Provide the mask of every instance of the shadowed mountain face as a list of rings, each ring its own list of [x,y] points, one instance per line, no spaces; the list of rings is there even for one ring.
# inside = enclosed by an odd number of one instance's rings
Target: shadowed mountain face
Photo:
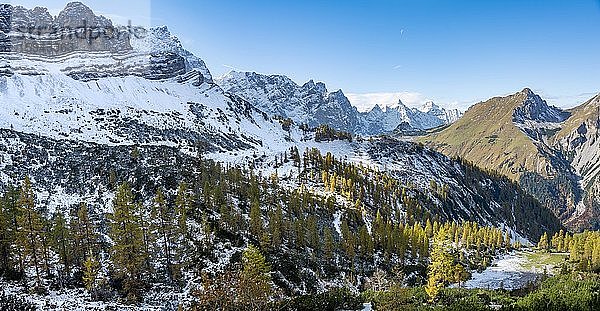
[[[598,159],[600,151],[597,144],[598,138],[598,96],[576,108],[566,111],[547,105],[545,101],[528,89],[505,97],[496,97],[472,106],[460,120],[440,132],[421,138],[422,142],[450,156],[461,157],[482,167],[498,171],[519,182],[522,186],[555,212],[571,228],[598,228],[599,204],[596,198],[598,194]]]

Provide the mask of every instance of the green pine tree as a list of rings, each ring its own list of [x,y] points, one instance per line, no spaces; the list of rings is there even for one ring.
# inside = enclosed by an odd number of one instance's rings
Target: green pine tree
[[[263,232],[263,222],[261,216],[261,211],[259,202],[257,199],[253,200],[252,200],[250,208],[250,233],[257,239],[258,239],[262,236]]]
[[[154,204],[152,205],[151,218],[151,230],[152,234],[158,237],[154,242],[156,251],[160,254],[160,258],[164,258],[164,266],[170,279],[172,276],[172,250],[173,238],[175,229],[174,216],[172,212],[167,205],[162,191],[158,189],[154,199]]]
[[[100,264],[93,254],[92,255],[91,251],[84,262],[83,278],[83,282],[85,287],[91,294],[93,299],[96,299],[96,291],[98,284],[98,276],[101,268]]]
[[[29,259],[34,268],[36,281],[36,285],[39,286],[41,281],[40,276],[40,266],[43,255],[42,254],[42,236],[43,226],[42,219],[35,207],[35,199],[30,180],[28,176],[26,176],[21,189],[17,203],[17,205],[20,210],[18,222],[20,228],[18,241],[25,254]]]
[[[54,250],[59,256],[60,261],[64,270],[64,274],[63,277],[67,277],[71,274],[72,258],[73,254],[71,229],[68,225],[62,213],[58,213],[55,217],[54,224],[52,231],[53,241]]]
[[[265,258],[258,248],[251,245],[243,252],[242,259],[242,266],[243,266],[240,277],[239,294],[241,305],[251,310],[263,310],[272,292],[270,270],[270,268]]]
[[[122,280],[124,293],[129,301],[137,301],[141,296],[141,292],[146,266],[147,253],[145,252],[143,227],[139,224],[139,205],[133,202],[133,195],[128,184],[124,183],[119,186],[113,204],[113,214],[109,215],[110,225],[109,237],[114,241],[111,250],[111,258],[114,265],[115,273],[118,279]]]

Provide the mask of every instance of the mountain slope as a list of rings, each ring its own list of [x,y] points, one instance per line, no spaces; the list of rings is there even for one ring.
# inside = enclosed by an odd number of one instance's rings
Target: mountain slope
[[[572,115],[562,124],[560,130],[550,138],[551,143],[569,160],[573,168],[581,178],[581,186],[585,194],[577,212],[581,215],[573,220],[573,225],[580,225],[580,219],[590,219],[593,227],[600,227],[600,94],[585,103],[567,111]]]
[[[53,17],[44,9],[29,10],[8,5],[1,6],[2,36],[0,57],[7,63],[6,72],[0,78],[0,127],[7,130],[3,145],[6,171],[2,177],[4,184],[17,184],[24,176],[24,170],[14,170],[28,162],[19,162],[18,150],[39,145],[64,144],[63,149],[77,149],[80,144],[97,144],[105,147],[134,146],[142,147],[159,146],[174,147],[191,156],[201,152],[214,159],[240,165],[249,165],[258,159],[269,162],[293,146],[301,150],[316,148],[350,159],[354,163],[366,161],[384,170],[394,171],[398,178],[427,192],[432,180],[441,185],[447,184],[454,194],[450,203],[433,200],[440,217],[449,220],[474,220],[490,224],[502,223],[531,239],[537,238],[527,227],[517,227],[507,214],[501,219],[485,210],[498,208],[503,202],[485,202],[469,191],[473,186],[460,181],[466,169],[438,154],[420,150],[413,156],[416,145],[394,140],[373,143],[364,141],[321,143],[315,142],[314,133],[273,119],[244,99],[223,90],[213,82],[210,72],[202,60],[185,50],[179,40],[162,27],[125,34],[115,39],[101,35],[81,41],[75,36],[63,38],[53,32],[20,37],[21,27],[32,24],[43,27],[64,27],[72,31],[83,25],[105,28],[115,27],[110,20],[96,15],[86,5],[77,2],[68,4],[57,17]],[[228,79],[234,79],[229,89],[236,92],[254,91],[252,101],[272,114],[288,111],[290,103],[298,104],[297,117],[308,115],[315,118],[312,122],[345,124],[348,128],[360,122],[360,116],[341,91],[328,93],[323,83],[309,82],[300,87],[284,76],[265,76],[253,73],[231,73]],[[65,188],[63,184],[53,184],[54,177],[43,177],[45,181],[38,189],[40,193],[58,193],[55,187]],[[28,158],[50,170],[55,156],[40,154],[40,159]],[[396,114],[417,114],[416,109],[409,109],[400,102],[396,108],[385,109]],[[442,110],[431,102],[420,113],[432,118]],[[48,48],[28,50],[22,40],[28,40]],[[51,49],[57,40],[69,47],[67,51]],[[541,219],[540,227],[556,228],[551,218],[546,226]],[[27,144],[11,137],[27,135]],[[58,200],[51,204],[57,206],[69,203]],[[410,119],[416,122],[425,117],[421,115]],[[88,204],[104,201],[90,198]],[[480,185],[489,184],[487,180],[477,180]],[[513,187],[502,182],[497,187]],[[82,200],[81,194],[71,200]],[[391,153],[385,158],[381,153]],[[55,196],[62,200],[65,196]]]
[[[110,144],[164,144],[186,146],[196,146],[200,141],[207,150],[231,151],[274,146],[285,143],[285,131],[263,113],[240,98],[224,92],[212,82],[212,77],[204,62],[184,49],[178,39],[170,34],[166,27],[141,30],[139,36],[131,37],[129,33],[122,34],[115,43],[113,38],[101,35],[82,42],[69,40],[59,34],[33,35],[26,37],[45,48],[27,50],[28,43],[19,41],[22,30],[19,26],[44,21],[44,27],[64,27],[90,19],[89,27],[114,27],[110,21],[96,16],[81,3],[71,3],[55,19],[42,9],[32,11],[8,5],[2,5],[2,21],[13,21],[0,34],[6,40],[0,40],[1,57],[7,65],[0,78],[0,123],[2,127],[52,137]],[[57,45],[69,47],[66,51],[51,52],[57,40],[66,40]],[[269,139],[269,144],[263,143],[263,139]],[[44,19],[39,19],[38,14],[43,14]]]
[[[519,182],[529,192],[550,208],[568,225],[577,228],[595,226],[596,221],[595,211],[597,204],[585,198],[590,196],[589,180],[594,178],[596,172],[593,162],[600,152],[594,145],[596,115],[593,112],[593,100],[582,106],[566,112],[550,106],[537,95],[527,88],[522,91],[505,97],[496,97],[471,107],[460,120],[443,130],[420,139],[424,143],[448,155],[461,157],[487,169],[496,170]],[[591,126],[593,134],[588,135],[587,126]]]
[[[441,132],[432,134],[422,140],[436,149],[451,156],[459,156],[479,164],[488,169],[495,169],[517,181],[521,173],[527,171],[533,171],[545,175],[550,174],[546,158],[539,154],[538,147],[513,122],[513,116],[516,110],[530,96],[530,91],[526,89],[521,92],[505,97],[497,97],[470,107],[465,113],[462,118]]]

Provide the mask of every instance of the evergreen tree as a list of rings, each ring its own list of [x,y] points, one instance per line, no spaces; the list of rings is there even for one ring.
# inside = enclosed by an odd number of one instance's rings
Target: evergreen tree
[[[0,273],[10,277],[16,277],[21,275],[24,270],[24,251],[22,244],[18,243],[21,235],[19,220],[21,216],[21,210],[18,205],[20,191],[17,187],[13,187],[9,185],[6,191],[3,195],[0,202],[0,206],[2,206],[2,213],[0,243]]]
[[[257,199],[252,201],[250,209],[250,231],[253,236],[257,239],[258,239],[262,236],[263,232],[263,222],[261,216],[261,211],[259,202]]]
[[[540,238],[540,240],[538,243],[538,249],[542,250],[543,251],[549,251],[550,247],[548,236],[546,232],[544,232]]]
[[[308,241],[308,245],[315,250],[318,251],[319,245],[319,236],[317,222],[316,216],[312,215],[308,217],[307,222]]]
[[[323,249],[325,256],[326,260],[331,260],[333,257],[335,245],[334,243],[334,239],[332,231],[328,226],[324,230],[324,236]]]
[[[187,183],[181,182],[178,187],[175,202],[175,216],[177,220],[177,234],[184,236],[187,234],[187,215],[192,206],[192,196],[190,195]]]
[[[342,244],[344,249],[346,253],[347,258],[353,261],[355,252],[353,235],[346,221],[347,220],[343,220],[340,227],[341,227],[342,239],[343,239]]]
[[[173,238],[175,229],[174,216],[172,212],[167,205],[162,191],[159,189],[156,194],[154,200],[151,213],[151,231],[153,235],[158,237],[155,241],[155,249],[161,254],[160,258],[164,259],[164,266],[169,278],[172,278],[173,274],[172,259],[172,250]]]
[[[84,262],[83,278],[83,282],[85,287],[91,294],[93,299],[96,299],[96,291],[98,284],[98,277],[100,270],[100,264],[93,254],[92,255],[91,251]]]
[[[10,269],[10,258],[11,256],[10,251],[12,242],[10,236],[9,232],[10,225],[7,211],[6,210],[4,198],[0,202],[0,276]]]
[[[239,297],[242,306],[246,306],[250,310],[263,310],[272,292],[271,283],[270,268],[260,250],[251,245],[243,252],[242,259],[242,266],[243,266],[240,277]]]
[[[97,250],[97,238],[94,226],[89,216],[88,208],[86,204],[82,202],[79,207],[75,216],[72,220],[69,226],[72,232],[72,237],[74,245],[73,256],[73,265],[79,267],[83,270],[85,267],[83,265],[89,253],[96,254]]]
[[[281,207],[278,203],[276,209],[273,213],[272,211],[269,222],[269,228],[271,235],[271,245],[274,249],[278,249],[283,241],[283,213]]]
[[[26,256],[30,258],[35,271],[36,285],[40,286],[40,264],[42,256],[42,237],[43,225],[41,217],[35,207],[35,200],[29,177],[26,176],[22,186],[17,204],[20,211],[18,223],[20,228],[18,241]]]
[[[64,274],[63,277],[68,277],[71,272],[72,259],[73,255],[71,229],[68,225],[62,213],[57,213],[54,220],[54,226],[52,231],[53,239],[53,244],[55,251],[59,256],[60,261],[64,270]]]
[[[0,199],[0,275],[12,277],[23,271],[22,262],[23,255],[17,243],[17,239],[19,230],[17,219],[19,218],[19,210],[17,207],[18,192],[10,186]]]
[[[113,204],[113,214],[109,215],[110,225],[109,235],[113,242],[111,249],[111,258],[114,265],[115,274],[122,282],[123,291],[126,295],[126,298],[131,301],[137,301],[141,296],[141,290],[143,286],[143,279],[145,271],[147,254],[144,247],[144,234],[143,229],[139,222],[139,205],[133,202],[133,195],[128,184],[124,183],[119,186]]]

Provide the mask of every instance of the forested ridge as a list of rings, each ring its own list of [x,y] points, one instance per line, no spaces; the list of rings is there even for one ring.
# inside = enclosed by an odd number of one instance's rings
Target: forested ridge
[[[317,293],[325,290],[319,280],[343,280],[353,287],[364,288],[371,286],[370,276],[376,275],[381,280],[394,280],[409,285],[425,284],[435,234],[441,230],[447,233],[453,247],[451,264],[457,272],[441,280],[441,284],[467,279],[470,271],[485,268],[497,254],[519,246],[511,242],[511,232],[465,220],[457,221],[438,215],[448,200],[448,187],[431,181],[426,191],[408,183],[401,182],[388,173],[362,165],[339,160],[329,153],[322,155],[317,149],[305,150],[301,156],[297,148],[292,148],[278,156],[270,176],[263,176],[255,163],[247,167],[225,165],[206,159],[197,159],[174,188],[135,189],[136,181],[121,181],[113,172],[107,177],[115,192],[111,207],[105,210],[90,207],[84,203],[73,209],[51,211],[37,203],[30,178],[26,177],[21,184],[12,186],[3,194],[0,206],[0,272],[5,279],[17,281],[35,292],[44,293],[49,289],[81,287],[89,291],[93,299],[119,299],[132,303],[143,301],[145,290],[163,286],[177,293],[195,283],[193,292],[200,306],[207,286],[222,286],[214,282],[224,275],[237,277],[240,292],[248,289],[241,272],[251,273],[242,264],[241,255],[247,247],[267,269],[268,283],[279,297],[291,297],[306,293]],[[298,177],[278,176],[277,169],[292,164]],[[229,262],[217,265],[223,252],[234,252]],[[143,151],[133,148],[131,154],[134,159],[143,157]],[[467,175],[484,173],[470,167]],[[151,199],[144,199],[143,192],[154,192]]]

